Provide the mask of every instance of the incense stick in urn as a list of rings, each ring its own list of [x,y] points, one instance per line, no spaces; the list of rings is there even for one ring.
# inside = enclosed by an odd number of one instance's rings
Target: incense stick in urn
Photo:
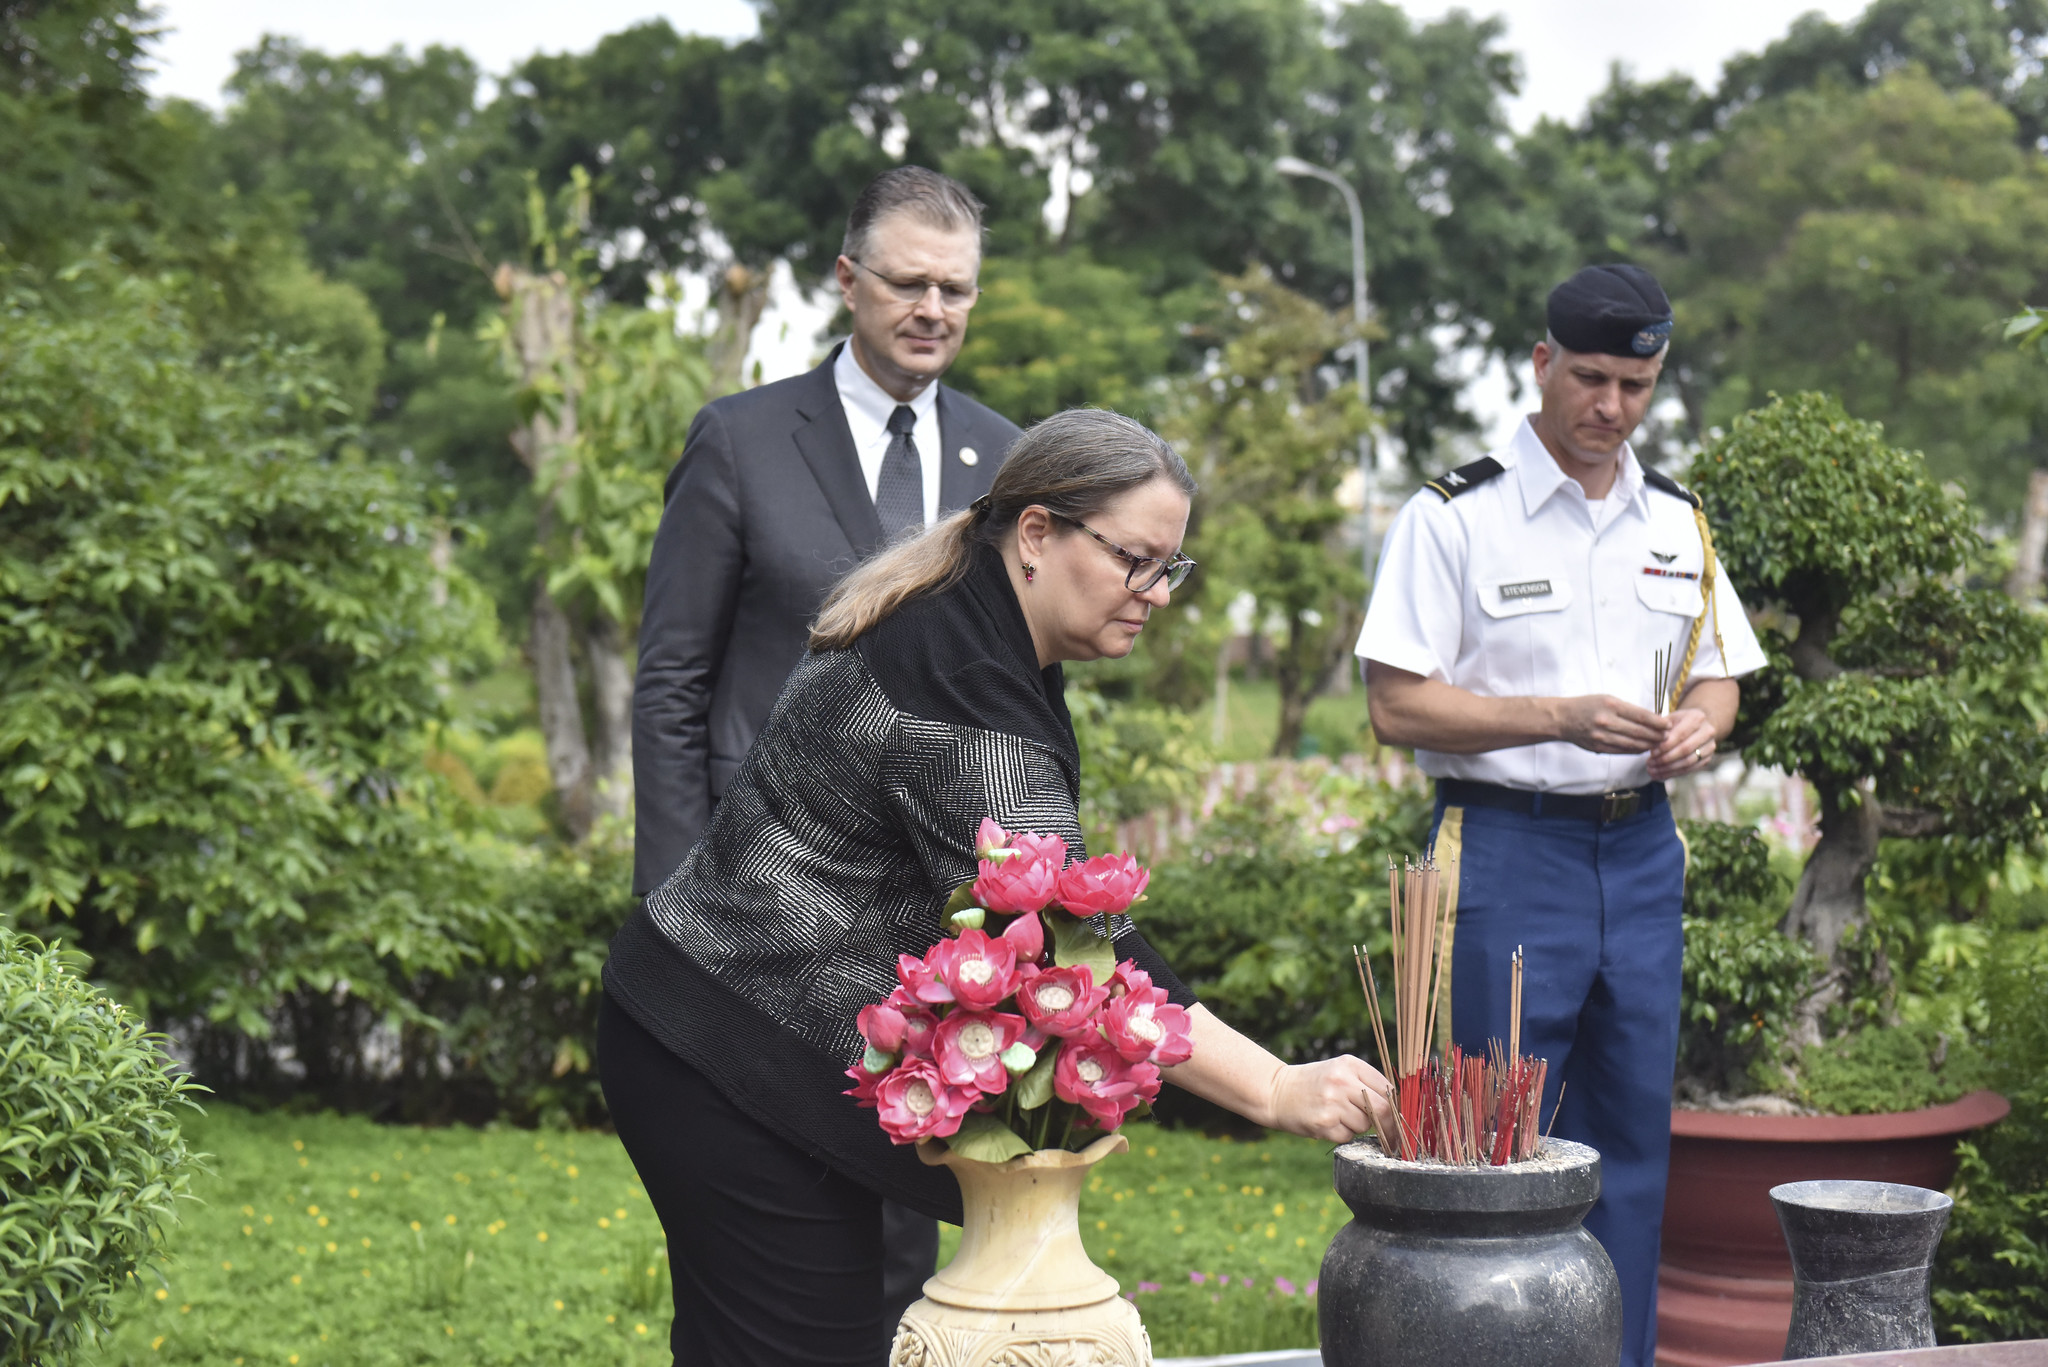
[[[1448,976],[1453,912],[1441,872],[1432,856],[1389,868],[1394,1036],[1390,1051],[1378,981],[1365,947],[1352,946],[1381,1069],[1396,1084],[1395,1135],[1382,1137],[1383,1148],[1400,1160],[1498,1166],[1536,1158],[1545,1141],[1539,1122],[1548,1061],[1525,1056],[1520,1051],[1524,955],[1519,946],[1511,960],[1509,1041],[1492,1041],[1483,1058],[1448,1042],[1433,1054],[1441,996]]]

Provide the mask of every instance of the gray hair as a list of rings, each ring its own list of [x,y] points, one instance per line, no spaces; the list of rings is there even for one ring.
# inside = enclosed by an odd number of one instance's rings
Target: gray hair
[[[1098,515],[1115,497],[1163,477],[1191,499],[1198,488],[1184,461],[1163,438],[1129,417],[1101,409],[1071,409],[1046,418],[1018,437],[996,475],[989,493],[970,507],[893,546],[852,572],[827,598],[809,635],[812,650],[844,649],[908,601],[950,587],[967,573],[977,546],[1001,547],[1026,509],[1036,506],[1075,522]]]
[[[973,231],[979,240],[984,205],[960,182],[927,168],[905,165],[881,173],[862,190],[850,211],[842,244],[842,254],[860,261],[871,247],[872,230],[879,220],[896,213],[907,213],[931,227],[946,231]]]

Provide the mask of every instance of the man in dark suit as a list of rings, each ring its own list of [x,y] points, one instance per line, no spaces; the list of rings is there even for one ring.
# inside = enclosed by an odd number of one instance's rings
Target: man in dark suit
[[[834,272],[853,324],[851,337],[810,373],[719,399],[699,411],[666,486],[665,507],[648,571],[634,700],[635,893],[644,896],[670,877],[702,833],[713,809],[805,649],[809,624],[829,589],[858,561],[897,536],[909,535],[985,494],[1019,429],[1001,415],[937,382],[958,354],[978,291],[982,206],[963,185],[924,168],[902,166],[870,182],[853,207]],[[936,1262],[937,1226],[893,1204],[885,1205],[885,1299],[893,1316],[907,1306]]]

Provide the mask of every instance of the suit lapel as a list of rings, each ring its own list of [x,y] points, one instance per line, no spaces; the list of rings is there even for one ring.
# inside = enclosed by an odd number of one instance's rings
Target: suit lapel
[[[937,411],[942,443],[939,512],[941,518],[964,507],[987,490],[990,477],[982,465],[998,453],[983,451],[975,447],[967,430],[968,415],[952,390],[941,384],[937,401]],[[975,448],[975,465],[970,466],[963,462],[961,455],[963,447]]]
[[[802,421],[791,434],[857,557],[868,556],[883,542],[882,529],[862,473],[845,413],[833,377],[833,366],[838,354],[838,347],[806,377],[806,387],[794,406]]]

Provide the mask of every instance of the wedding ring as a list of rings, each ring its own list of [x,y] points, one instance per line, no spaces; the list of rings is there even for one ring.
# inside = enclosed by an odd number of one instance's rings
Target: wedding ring
[[[1702,758],[1703,747],[1698,747],[1692,753],[1693,757],[1696,761]]]

